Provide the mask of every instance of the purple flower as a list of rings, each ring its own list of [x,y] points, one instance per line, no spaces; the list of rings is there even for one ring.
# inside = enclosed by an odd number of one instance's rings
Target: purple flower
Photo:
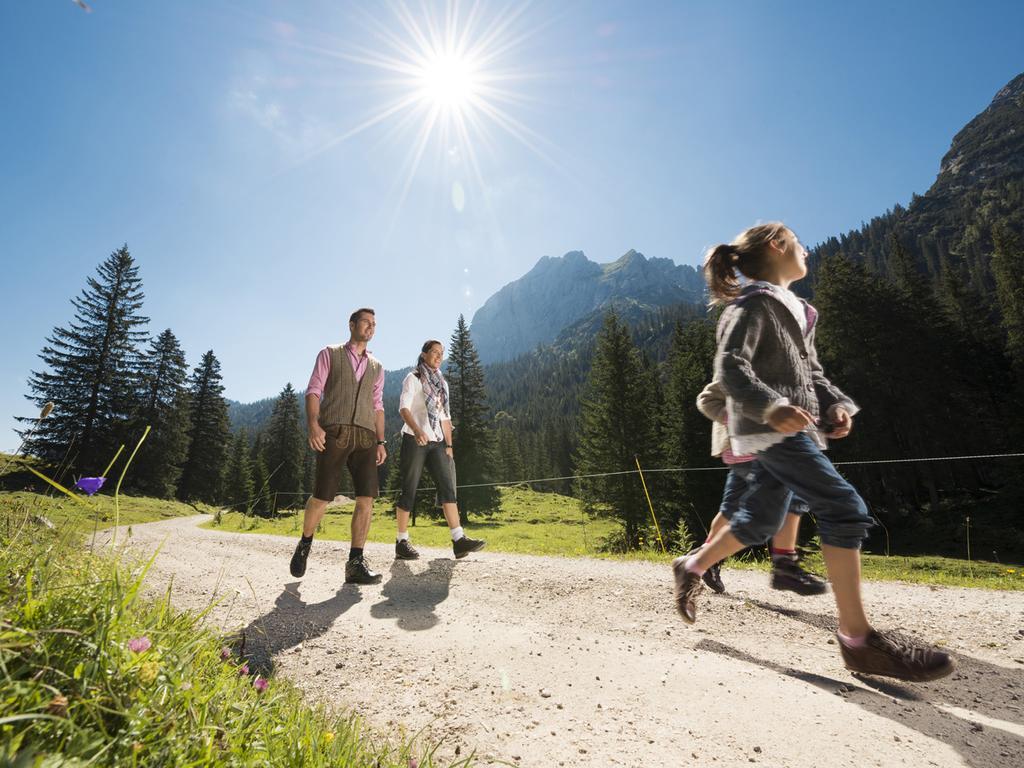
[[[254,681],[253,685],[257,692],[261,694],[265,692],[269,686],[269,682],[264,678],[257,676]]]
[[[245,676],[249,674],[249,668],[247,663],[243,663],[241,667],[238,670],[238,676]]]
[[[223,646],[220,652],[220,657],[223,661],[227,661],[231,656],[231,650],[228,646]]]
[[[144,636],[141,636],[128,641],[128,649],[134,653],[142,653],[148,650],[152,644],[148,637]]]
[[[82,491],[91,497],[103,487],[106,478],[102,477],[81,477],[72,488]]]

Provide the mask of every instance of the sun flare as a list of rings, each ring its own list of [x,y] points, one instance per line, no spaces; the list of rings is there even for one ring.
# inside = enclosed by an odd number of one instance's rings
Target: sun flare
[[[481,83],[477,66],[466,56],[455,53],[440,53],[432,56],[426,60],[416,78],[421,99],[433,105],[443,108],[461,111],[469,107],[479,92]]]

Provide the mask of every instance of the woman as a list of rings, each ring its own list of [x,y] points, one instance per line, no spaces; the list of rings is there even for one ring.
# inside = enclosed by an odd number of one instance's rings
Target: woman
[[[450,528],[454,555],[460,559],[485,546],[485,541],[472,539],[464,534],[457,505],[448,386],[440,370],[444,351],[441,342],[429,339],[422,347],[415,369],[404,378],[399,407],[403,421],[400,472],[402,490],[396,509],[397,526],[396,559],[415,560],[420,556],[409,541],[408,522],[424,465],[433,479],[445,518]]]

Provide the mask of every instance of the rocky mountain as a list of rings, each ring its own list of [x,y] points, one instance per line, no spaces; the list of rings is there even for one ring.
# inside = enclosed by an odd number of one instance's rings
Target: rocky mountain
[[[489,363],[512,359],[541,345],[553,343],[565,329],[586,318],[599,316],[610,307],[626,308],[626,315],[637,315],[681,303],[699,303],[702,299],[703,281],[697,269],[691,266],[680,266],[665,258],[648,258],[633,249],[615,261],[607,264],[596,264],[579,251],[570,252],[561,257],[544,257],[523,277],[508,284],[487,300],[472,318],[471,331],[482,362]]]
[[[814,284],[814,273],[822,260],[839,252],[862,261],[876,273],[886,275],[895,241],[899,241],[923,274],[935,280],[950,271],[982,296],[991,299],[994,289],[990,261],[994,246],[994,234],[999,231],[1024,232],[1024,74],[1020,74],[998,92],[987,107],[957,133],[940,164],[936,180],[924,195],[914,195],[908,207],[898,205],[859,228],[824,242],[811,252],[812,280],[804,282],[806,291]]]

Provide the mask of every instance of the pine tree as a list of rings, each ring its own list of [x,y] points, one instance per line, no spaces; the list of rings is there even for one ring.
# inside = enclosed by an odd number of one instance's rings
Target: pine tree
[[[269,474],[266,464],[263,447],[263,432],[259,432],[256,437],[249,454],[253,486],[253,494],[252,513],[259,515],[268,515],[270,511],[269,486]]]
[[[302,493],[305,480],[306,441],[301,429],[299,420],[300,416],[297,395],[289,382],[278,396],[264,439],[264,455],[270,470],[269,489],[277,499],[276,505],[280,508],[293,507],[302,502]]]
[[[164,498],[173,498],[188,446],[188,434],[190,425],[186,384],[188,373],[184,353],[172,331],[166,328],[153,342],[143,360],[138,399],[139,405],[134,423],[135,431],[141,432],[147,424],[153,429],[134,460],[131,485],[148,495]]]
[[[697,467],[720,466],[720,460],[710,457],[712,424],[696,407],[697,397],[706,384],[712,380],[715,349],[715,325],[708,321],[694,321],[684,326],[677,324],[673,337],[668,363],[668,376],[662,420],[663,450],[666,464],[671,467]],[[675,533],[686,531],[692,536],[704,531],[717,511],[725,473],[709,472],[685,472],[681,473],[666,473],[664,485],[669,522],[668,528]],[[683,541],[675,544],[685,546]]]
[[[1002,227],[993,232],[995,249],[992,258],[992,269],[996,285],[996,293],[1004,330],[1006,335],[1006,353],[1013,367],[1019,386],[1024,390],[1024,247],[1019,236],[1007,227]]]
[[[648,532],[650,517],[641,480],[636,472],[636,458],[651,467],[657,457],[652,416],[648,400],[649,388],[640,358],[627,329],[614,312],[608,312],[598,338],[592,365],[581,407],[581,426],[577,465],[579,474],[624,473],[610,476],[589,478],[580,481],[581,496],[588,511],[605,514],[616,519],[621,527],[620,535],[607,543],[611,549],[635,550]]]
[[[97,277],[89,277],[82,293],[71,301],[76,315],[66,328],[55,327],[40,355],[49,370],[32,373],[29,379],[30,399],[40,407],[49,400],[55,403],[54,411],[27,443],[27,451],[49,461],[59,461],[70,454],[75,471],[87,474],[102,472],[125,432],[125,422],[134,410],[134,388],[138,379],[140,360],[139,347],[146,335],[140,328],[149,320],[139,314],[144,296],[137,266],[126,245],[113,253],[98,266]],[[35,419],[21,419],[26,423]]]
[[[200,363],[193,371],[190,379],[189,394],[191,421],[189,436],[189,446],[178,489],[178,497],[184,500],[198,500],[213,504],[220,502],[224,465],[230,437],[227,412],[227,404],[222,395],[223,389],[220,365],[212,350],[204,354]]]
[[[493,442],[490,431],[483,370],[464,318],[461,314],[450,344],[446,373],[450,391],[450,409],[452,417],[453,442],[457,479],[460,486],[494,482]],[[500,495],[495,487],[462,488],[459,492],[460,511],[464,517],[471,513],[486,513],[496,511],[500,504]]]
[[[503,410],[495,414],[495,438],[498,472],[502,482],[507,482],[520,480],[526,478],[523,459],[519,443],[519,437],[516,427],[516,419]]]
[[[247,511],[252,502],[253,492],[253,481],[247,434],[244,429],[236,433],[232,439],[224,475],[224,504],[231,509],[241,511]]]

